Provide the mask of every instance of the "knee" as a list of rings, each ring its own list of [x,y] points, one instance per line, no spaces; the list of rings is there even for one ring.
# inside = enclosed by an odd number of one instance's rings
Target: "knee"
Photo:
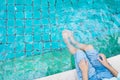
[[[69,49],[70,53],[75,54],[77,50],[77,48],[72,48],[74,49]]]
[[[89,50],[94,49],[93,45],[87,45],[85,48],[85,50]]]

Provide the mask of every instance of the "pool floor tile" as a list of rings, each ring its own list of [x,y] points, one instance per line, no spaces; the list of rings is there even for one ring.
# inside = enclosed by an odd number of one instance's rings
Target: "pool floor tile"
[[[62,32],[65,28],[66,29],[73,31],[74,39],[81,43],[88,44],[92,44],[98,51],[102,52],[108,57],[114,56],[119,54],[120,50],[120,46],[117,41],[120,36],[120,28],[119,30],[120,22],[119,24],[120,18],[120,13],[119,15],[120,9],[119,5],[120,1],[118,0],[105,0],[107,1],[99,0],[100,1],[94,0],[0,0],[1,5],[0,6],[0,62],[0,80],[33,80],[33,79],[42,77],[65,71],[76,68],[75,67],[74,58],[70,53],[68,50],[66,45],[63,40],[62,36]]]

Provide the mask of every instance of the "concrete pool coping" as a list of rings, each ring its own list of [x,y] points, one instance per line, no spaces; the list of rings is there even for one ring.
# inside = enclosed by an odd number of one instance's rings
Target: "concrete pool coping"
[[[79,80],[77,78],[77,74],[75,69],[74,69],[72,70],[71,70],[63,72],[56,74],[45,77],[36,79],[34,80]],[[118,56],[111,57],[107,59],[108,61],[111,65],[112,66],[118,71],[120,71],[120,63],[119,65],[120,61],[120,55],[116,55]]]

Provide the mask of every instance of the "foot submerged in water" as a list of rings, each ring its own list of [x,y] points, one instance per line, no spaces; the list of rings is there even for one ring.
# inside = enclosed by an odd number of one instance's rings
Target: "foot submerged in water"
[[[73,36],[72,31],[68,30],[63,30],[62,34],[64,42],[67,44],[68,43],[70,38]]]

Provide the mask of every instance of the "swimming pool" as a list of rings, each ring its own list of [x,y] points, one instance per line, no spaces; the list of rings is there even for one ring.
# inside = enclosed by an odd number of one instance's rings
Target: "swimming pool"
[[[119,7],[120,0],[108,0],[110,1],[104,0],[51,0],[0,0],[1,5],[0,6],[0,80],[32,80],[35,78],[46,76],[74,68],[74,61],[72,56],[71,56],[66,48],[66,46],[63,41],[62,36],[61,34],[62,30],[67,29],[72,30],[74,33],[75,39],[82,43],[91,44],[93,44],[97,50],[106,54],[107,56],[108,57],[116,55],[120,53],[120,44],[118,44],[118,37],[120,37],[120,5]]]

